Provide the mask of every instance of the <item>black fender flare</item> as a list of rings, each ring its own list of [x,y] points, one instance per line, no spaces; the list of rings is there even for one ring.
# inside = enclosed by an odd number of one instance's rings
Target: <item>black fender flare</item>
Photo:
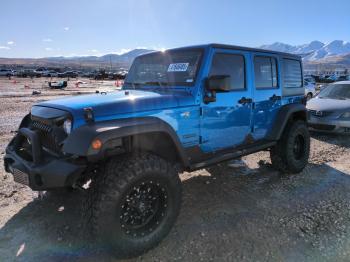
[[[272,140],[276,141],[279,140],[288,122],[288,121],[293,114],[298,113],[302,114],[305,118],[305,122],[307,119],[307,111],[305,105],[301,104],[288,104],[283,106],[282,106],[277,114],[272,127],[268,133],[266,137],[267,140]]]
[[[104,157],[104,153],[105,147],[103,146],[101,150],[96,150],[91,147],[91,144],[94,139],[99,139],[103,145],[107,145],[117,139],[134,135],[151,133],[155,132],[159,132],[167,134],[174,144],[180,159],[185,166],[189,166],[189,162],[184,149],[174,129],[166,122],[156,117],[140,117],[136,118],[130,118],[106,121],[89,123],[74,130],[71,133],[64,142],[63,147],[63,152],[74,155],[98,159]]]

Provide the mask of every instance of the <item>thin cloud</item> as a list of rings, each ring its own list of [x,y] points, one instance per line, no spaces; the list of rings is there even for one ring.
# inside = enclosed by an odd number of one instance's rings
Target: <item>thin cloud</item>
[[[96,49],[90,49],[92,50],[88,50],[88,52],[96,53],[100,52]]]
[[[70,29],[70,27],[65,27],[63,28],[65,31],[69,31]]]
[[[52,51],[54,49],[50,47],[46,47],[45,50],[48,51]]]
[[[46,38],[41,41],[45,42],[50,42],[54,41],[50,38]]]
[[[12,45],[16,42],[12,41],[9,41],[8,40],[7,45]]]
[[[0,49],[5,50],[9,50],[11,48],[7,46],[0,46]]]

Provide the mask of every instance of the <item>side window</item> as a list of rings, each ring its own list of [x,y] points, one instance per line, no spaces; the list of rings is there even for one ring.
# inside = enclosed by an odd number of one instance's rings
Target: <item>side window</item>
[[[276,88],[278,87],[277,74],[277,63],[275,58],[271,57],[260,56],[256,56],[255,58],[254,56],[254,67],[255,81],[255,85],[256,89]]]
[[[283,59],[283,81],[284,87],[289,88],[299,88],[303,86],[302,75],[301,62],[297,60],[289,59]]]
[[[218,53],[214,55],[209,76],[218,75],[229,75],[231,79],[231,90],[241,90],[245,89],[245,63],[243,55],[231,54]]]

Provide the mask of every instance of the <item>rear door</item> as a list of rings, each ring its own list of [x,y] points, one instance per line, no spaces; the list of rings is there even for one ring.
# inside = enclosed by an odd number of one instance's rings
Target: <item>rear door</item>
[[[254,140],[259,140],[264,138],[271,127],[278,111],[281,106],[281,87],[279,59],[278,56],[262,53],[254,53],[252,58],[253,68],[254,97],[253,116],[253,134]]]
[[[218,92],[216,95],[216,101],[205,104],[203,102],[202,109],[201,132],[202,140],[201,149],[206,152],[210,151],[214,151],[227,148],[232,148],[243,143],[248,135],[251,131],[251,108],[252,102],[248,100],[251,99],[252,91],[247,79],[247,75],[249,71],[249,53],[244,51],[234,50],[219,49],[212,52],[211,57],[211,62],[209,68],[208,77],[215,75],[229,75],[231,82],[231,90],[227,92]]]

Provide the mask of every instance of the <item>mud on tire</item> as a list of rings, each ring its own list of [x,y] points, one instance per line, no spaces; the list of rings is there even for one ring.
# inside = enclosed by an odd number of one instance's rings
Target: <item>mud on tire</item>
[[[93,183],[89,190],[88,196],[90,219],[90,225],[93,237],[97,239],[102,246],[107,247],[117,258],[124,258],[136,256],[141,254],[157,245],[169,232],[175,222],[180,210],[181,202],[181,182],[175,167],[170,163],[157,156],[150,154],[144,154],[136,156],[130,156],[122,158],[114,158],[108,161],[100,173],[95,176]]]
[[[289,123],[286,127],[283,133],[281,138],[278,142],[276,146],[271,149],[270,154],[271,160],[273,167],[282,172],[287,173],[299,173],[304,169],[308,162],[310,147],[310,138],[308,129],[305,121],[298,120]]]

